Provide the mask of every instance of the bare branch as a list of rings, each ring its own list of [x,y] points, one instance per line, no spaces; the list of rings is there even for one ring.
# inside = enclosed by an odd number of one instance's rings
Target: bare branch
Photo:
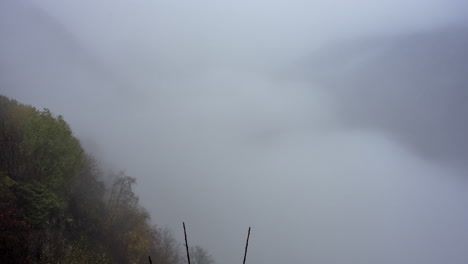
[[[248,247],[249,238],[250,236],[250,232],[251,228],[249,226],[248,233],[248,234],[246,242],[245,251],[243,263],[244,264],[246,263],[246,259]]]
[[[188,264],[191,264],[190,260],[189,249],[187,240],[187,236],[185,224],[183,221],[183,227],[184,231],[185,241],[186,250],[187,254]]]

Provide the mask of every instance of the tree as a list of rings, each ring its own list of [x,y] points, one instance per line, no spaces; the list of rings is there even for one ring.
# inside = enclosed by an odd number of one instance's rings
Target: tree
[[[192,263],[197,264],[213,264],[215,263],[211,255],[205,250],[202,247],[198,246],[194,246],[196,247],[191,247],[190,252]]]
[[[152,258],[157,262],[155,263],[164,264],[177,264],[181,263],[180,249],[178,244],[173,236],[172,232],[168,228],[163,228],[165,229],[153,227],[153,241],[154,245],[151,254]]]
[[[32,240],[30,233],[30,227],[24,217],[22,210],[17,207],[16,200],[13,193],[9,189],[8,187],[16,183],[0,172],[0,262],[3,263],[22,263],[20,264],[32,263],[29,254],[29,250]]]
[[[162,229],[152,224],[149,212],[139,205],[139,200],[132,188],[137,180],[121,172],[113,176],[113,183],[107,186],[102,179],[102,174],[96,161],[82,149],[78,139],[74,137],[71,129],[61,116],[54,116],[48,109],[38,110],[31,106],[23,105],[0,94],[0,263],[62,263],[66,264],[83,263],[147,263],[149,255],[159,264],[181,264],[182,260],[178,244],[168,229]],[[213,258],[199,246],[192,248],[193,264],[214,264]]]

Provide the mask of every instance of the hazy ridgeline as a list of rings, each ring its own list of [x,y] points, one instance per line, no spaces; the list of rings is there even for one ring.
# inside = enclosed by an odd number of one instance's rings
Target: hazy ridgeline
[[[96,157],[104,171],[123,169],[138,180],[133,187],[154,223],[171,228],[177,241],[183,237],[180,222],[190,223],[190,237],[223,263],[241,263],[245,228],[253,226],[248,263],[466,263],[468,256],[465,247],[468,242],[467,177],[468,89],[468,33],[466,16],[467,2],[462,0],[356,1],[190,1],[102,1],[6,0],[0,2],[0,93],[41,109],[45,107],[64,116],[85,150]]]

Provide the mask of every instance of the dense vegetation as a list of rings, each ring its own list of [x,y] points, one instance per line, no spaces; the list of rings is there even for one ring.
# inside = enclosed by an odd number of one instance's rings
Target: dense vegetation
[[[105,176],[112,180],[106,181],[95,160],[83,150],[78,140],[74,137],[70,128],[61,116],[55,116],[47,109],[41,110],[21,104],[4,96],[0,96],[0,263],[148,263],[148,256],[152,257],[154,263],[165,264],[175,264],[182,263],[178,245],[169,231],[152,225],[147,211],[139,205],[137,196],[131,189],[136,180],[122,172]],[[211,257],[202,249],[197,247],[194,253],[198,256],[205,254],[198,263],[212,263]]]

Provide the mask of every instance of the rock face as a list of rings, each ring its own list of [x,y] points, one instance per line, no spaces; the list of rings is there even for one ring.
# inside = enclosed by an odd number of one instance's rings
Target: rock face
[[[424,33],[410,34],[403,36],[342,43],[321,52],[322,55],[313,57],[312,68],[308,64],[306,76],[323,86],[338,98],[340,114],[346,124],[357,128],[363,127],[386,131],[394,137],[410,145],[425,157],[445,160],[464,159],[468,156],[468,94],[468,28],[450,28]]]

